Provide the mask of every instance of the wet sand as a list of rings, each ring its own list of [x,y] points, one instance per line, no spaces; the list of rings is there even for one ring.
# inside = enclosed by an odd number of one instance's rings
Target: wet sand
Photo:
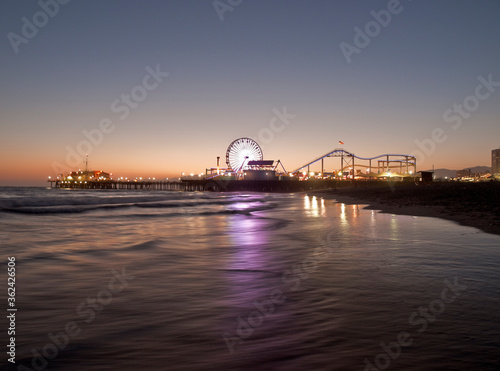
[[[437,182],[425,185],[405,184],[385,182],[376,186],[364,186],[358,183],[350,187],[308,192],[309,195],[314,195],[348,204],[368,204],[367,209],[374,209],[386,213],[420,216],[437,217],[454,221],[462,225],[475,227],[487,233],[500,234],[500,182],[469,183],[455,182]]]

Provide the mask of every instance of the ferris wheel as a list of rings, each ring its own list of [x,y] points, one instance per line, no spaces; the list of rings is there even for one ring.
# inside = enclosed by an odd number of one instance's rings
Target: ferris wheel
[[[249,138],[240,138],[233,141],[229,146],[226,153],[226,162],[228,167],[234,171],[239,172],[250,161],[261,161],[263,158],[262,150],[261,149],[257,142]]]

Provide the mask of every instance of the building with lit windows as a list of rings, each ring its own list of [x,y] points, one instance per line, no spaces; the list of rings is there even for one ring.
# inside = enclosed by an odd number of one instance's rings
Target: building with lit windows
[[[493,174],[496,178],[500,178],[500,149],[495,149],[493,150],[492,151],[492,166],[491,164],[492,170],[491,168],[492,176]]]

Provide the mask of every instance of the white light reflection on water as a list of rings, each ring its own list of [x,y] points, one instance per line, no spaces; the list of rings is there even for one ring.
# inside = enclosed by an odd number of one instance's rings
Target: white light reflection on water
[[[346,205],[343,203],[341,203],[340,206],[340,217],[342,224],[348,225],[349,224],[347,220],[346,213]]]
[[[304,196],[304,210],[306,211],[306,215],[312,217],[316,217],[325,216],[325,201],[322,197],[319,201],[317,196],[306,196],[308,195]]]

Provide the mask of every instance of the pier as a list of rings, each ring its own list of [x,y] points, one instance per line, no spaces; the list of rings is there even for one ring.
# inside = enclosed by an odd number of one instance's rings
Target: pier
[[[50,179],[46,182],[50,183],[51,188],[76,189],[98,189],[131,190],[159,190],[182,191],[191,190],[190,185],[185,182],[177,181],[161,181],[153,180],[135,181],[113,180],[110,179],[102,180],[74,181],[55,179]]]
[[[318,157],[291,172],[287,172],[281,160],[264,160],[260,145],[251,138],[238,138],[230,144],[226,152],[226,167],[220,167],[220,157],[217,157],[217,166],[206,169],[205,174],[185,176],[171,180],[143,179],[142,177],[131,179],[121,177],[113,179],[112,174],[99,170],[88,170],[88,157],[85,162],[85,170],[72,171],[68,175],[49,179],[51,188],[74,189],[146,190],[229,192],[233,191],[270,192],[295,192],[351,186],[363,183],[367,185],[372,182],[414,182],[418,180],[416,159],[413,155],[397,154],[387,154],[371,157],[360,157],[342,148],[337,148]],[[340,160],[339,164],[325,163],[332,158]]]

